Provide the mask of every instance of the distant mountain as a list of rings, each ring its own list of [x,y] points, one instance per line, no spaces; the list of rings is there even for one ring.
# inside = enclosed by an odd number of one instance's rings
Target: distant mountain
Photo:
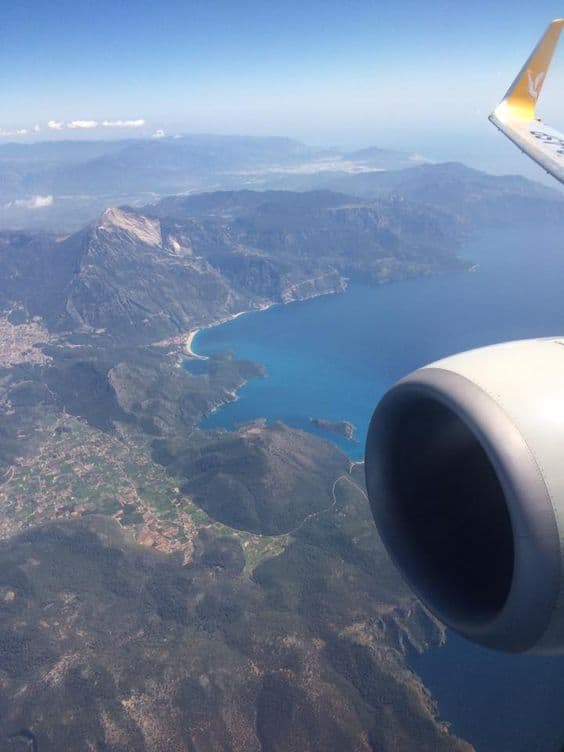
[[[374,147],[352,151],[316,148],[288,138],[207,135],[203,134],[151,140],[49,142],[34,144],[0,144],[0,229],[75,232],[110,207],[124,204],[139,207],[170,194],[194,194],[224,190],[285,190],[296,191],[329,190],[366,199],[382,198],[391,194],[456,214],[462,221],[493,224],[507,221],[510,214],[514,220],[558,217],[561,210],[562,194],[517,176],[492,176],[456,163],[430,164],[417,155]]]
[[[154,140],[96,141],[67,141],[30,144],[0,144],[0,199],[8,202],[38,194],[62,194],[115,195],[133,192],[140,194],[162,190],[170,193],[194,187],[194,183],[221,171],[291,162],[311,158],[315,151],[298,142],[283,138],[258,138],[231,136],[196,135]]]
[[[407,166],[410,162],[409,155],[375,148],[354,153],[310,147],[288,138],[207,135],[203,134],[150,140],[51,142],[25,145],[19,144],[0,145],[0,226],[8,229],[37,228],[59,230],[76,230],[106,208],[121,203],[146,203],[150,198],[175,193],[249,187],[268,188],[271,181],[282,181],[281,187],[294,176]],[[48,202],[37,202],[36,197],[50,198]]]
[[[473,169],[459,163],[423,164],[405,170],[375,171],[351,175],[316,176],[311,182],[318,186],[369,199],[392,195],[435,207],[454,214],[469,224],[503,225],[509,222],[556,220],[564,219],[564,194],[558,190],[534,182],[518,175],[495,176]],[[312,185],[303,186],[309,190]]]
[[[4,167],[8,165],[21,165],[30,169],[34,166],[53,166],[84,162],[106,155],[119,152],[136,143],[135,139],[126,139],[122,140],[99,140],[51,141],[32,143],[10,143],[0,144],[0,164]]]
[[[126,143],[122,149],[109,151],[92,160],[63,168],[50,176],[54,193],[85,192],[92,194],[157,192],[162,193],[173,193],[201,187],[203,181],[210,180],[219,174],[235,170],[250,170],[275,164],[285,165],[313,158],[316,151],[298,142],[284,138],[256,138],[240,136],[220,136],[202,135],[144,141],[140,140]]]
[[[361,164],[382,170],[385,169],[397,169],[404,166],[407,167],[418,165],[427,161],[424,157],[417,155],[395,150],[387,149],[372,146],[366,148],[344,153],[344,157],[352,162]]]

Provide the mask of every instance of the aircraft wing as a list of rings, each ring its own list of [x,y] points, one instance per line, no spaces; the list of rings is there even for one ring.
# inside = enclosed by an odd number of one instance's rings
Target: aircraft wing
[[[564,19],[556,19],[550,25],[503,99],[490,116],[490,121],[525,153],[559,181],[564,183],[564,135],[542,122],[536,113],[536,105],[564,23]]]

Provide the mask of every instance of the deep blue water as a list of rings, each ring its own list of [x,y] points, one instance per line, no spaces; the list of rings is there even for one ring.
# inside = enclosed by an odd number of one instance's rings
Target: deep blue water
[[[207,355],[227,350],[267,366],[268,379],[251,381],[239,394],[240,399],[206,418],[203,427],[229,427],[254,418],[281,419],[294,426],[312,430],[309,417],[350,420],[358,426],[359,446],[333,438],[350,455],[359,458],[372,409],[387,387],[408,371],[452,352],[502,340],[564,332],[564,226],[535,230],[521,227],[518,231],[495,231],[466,245],[464,255],[480,263],[477,272],[449,274],[374,287],[355,285],[345,295],[333,295],[251,314],[199,333],[193,342],[196,352]]]
[[[265,364],[269,378],[251,381],[240,393],[240,399],[206,418],[204,427],[229,427],[257,417],[280,419],[292,425],[312,430],[309,417],[350,420],[358,426],[358,439],[363,442],[372,409],[387,387],[408,371],[452,352],[509,339],[564,334],[564,226],[490,231],[466,245],[464,255],[479,263],[477,272],[449,274],[373,288],[355,285],[344,295],[326,297],[248,315],[200,333],[194,343],[194,350],[205,355],[232,349],[237,356]],[[412,664],[438,701],[441,716],[452,722],[453,730],[476,745],[478,752],[560,752],[564,747],[564,659],[502,656],[474,646],[452,635],[444,646],[412,658]],[[363,447],[332,437],[350,456],[361,457]]]

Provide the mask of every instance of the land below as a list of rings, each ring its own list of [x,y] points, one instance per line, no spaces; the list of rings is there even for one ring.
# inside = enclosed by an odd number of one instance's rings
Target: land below
[[[470,750],[470,746],[450,733],[423,684],[406,665],[407,650],[424,650],[445,638],[441,628],[404,587],[378,539],[367,504],[362,465],[353,463],[330,442],[279,423],[256,421],[231,430],[202,431],[202,417],[233,399],[246,380],[265,377],[262,366],[227,353],[196,361],[189,371],[180,367],[190,332],[244,312],[345,290],[350,278],[381,284],[427,274],[464,273],[470,265],[458,255],[465,238],[493,211],[498,222],[513,223],[524,205],[544,221],[562,218],[564,203],[560,195],[520,179],[501,179],[443,164],[387,173],[390,189],[372,197],[328,191],[225,191],[167,198],[144,208],[108,208],[92,223],[70,235],[8,231],[0,234],[0,705],[0,747],[9,750],[138,750]],[[351,424],[316,419],[323,430],[352,433]]]

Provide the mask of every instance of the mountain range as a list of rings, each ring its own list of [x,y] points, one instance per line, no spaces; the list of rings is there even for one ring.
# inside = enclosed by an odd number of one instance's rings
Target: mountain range
[[[23,288],[18,302],[32,315],[39,315],[54,329],[110,334],[114,338],[145,343],[184,333],[197,324],[206,324],[244,310],[344,289],[347,278],[360,277],[378,282],[437,271],[464,268],[454,253],[460,241],[459,223],[448,215],[403,200],[383,199],[367,201],[328,192],[295,193],[242,191],[166,199],[139,211],[127,208],[106,210],[94,224],[64,239],[5,234],[5,251],[0,258],[0,298],[6,306],[22,281],[27,280],[27,294]]]
[[[377,148],[349,152],[337,149],[314,148],[288,138],[207,135],[203,134],[150,140],[90,141],[60,141],[31,144],[0,144],[0,228],[30,228],[74,231],[107,208],[126,202],[139,205],[169,194],[223,189],[268,188],[271,182],[283,182],[295,175],[333,174],[410,166],[421,161],[416,156]]]

